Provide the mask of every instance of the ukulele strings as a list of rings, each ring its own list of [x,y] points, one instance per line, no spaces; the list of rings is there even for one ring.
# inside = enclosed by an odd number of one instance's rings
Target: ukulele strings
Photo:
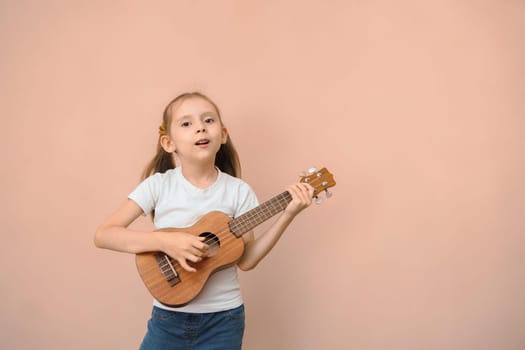
[[[229,248],[229,242],[238,239],[235,235],[232,234],[223,238],[224,239],[218,241],[224,243],[222,244],[227,244],[227,246],[223,248],[223,252],[226,253],[233,250],[234,249],[233,247]],[[180,263],[174,258],[173,258],[167,254],[163,254],[168,257],[172,263],[173,268],[180,267],[178,266],[182,267]],[[202,242],[208,245],[213,245],[217,242],[215,238],[215,234],[214,236]],[[227,233],[228,233],[232,232],[227,228],[226,228],[218,232],[217,231],[217,236]],[[201,260],[197,262],[192,262],[191,260],[188,262],[193,263],[198,263],[203,260]],[[221,244],[220,242],[218,246],[220,248]],[[208,258],[213,257],[211,256],[209,257],[205,257],[203,258]],[[184,259],[187,260],[189,259]]]
[[[273,198],[277,200],[278,208],[273,204],[273,200],[269,200],[258,207],[263,208],[250,214],[250,211],[246,213],[247,217],[243,220],[239,221],[240,225],[234,228],[241,228],[241,235],[250,230],[245,228],[250,226],[250,222],[261,220],[259,223],[263,222],[267,219],[283,210],[289,202],[285,198],[290,194],[287,191]],[[231,228],[228,224],[225,228],[215,234],[210,235],[203,243],[210,245],[216,245],[218,237],[226,233],[233,233]],[[233,234],[230,234],[219,241],[218,247],[220,248],[221,244],[225,244],[227,245],[222,252],[227,253],[235,248],[233,247],[228,249],[229,243],[241,237],[237,237]],[[167,254],[164,254],[169,257],[172,262],[174,268],[181,265],[178,261]],[[259,214],[259,211],[269,216],[265,218],[265,216]],[[275,211],[272,215],[272,210]],[[285,199],[285,202],[281,201]]]
[[[251,229],[250,226],[254,227],[265,221],[271,217],[277,214],[285,209],[289,202],[290,194],[286,191],[268,201],[261,204],[256,211],[245,213],[246,217],[241,220],[242,216],[229,222],[228,224],[238,219],[232,226],[228,225],[228,227],[223,230],[218,232],[218,235],[231,232],[240,229],[241,233],[239,237],[237,237],[233,234],[225,237],[222,241],[227,244],[231,241],[235,240]],[[214,244],[216,241],[215,235],[211,235],[209,239],[204,241],[205,244]]]
[[[218,236],[228,233],[233,233],[229,224],[223,229],[215,234],[213,234],[208,237],[202,242],[208,245],[214,245],[218,242],[219,249],[222,244],[226,244],[227,246],[223,248],[223,252],[227,253],[235,248],[234,247],[228,248],[230,242],[240,238],[245,233],[251,229],[245,227],[250,226],[250,221],[257,221],[258,219],[262,219],[261,221],[253,226],[254,227],[270,218],[272,216],[284,210],[291,200],[291,194],[287,191],[284,192],[265,202],[252,210],[259,209],[250,214],[251,210],[241,216],[233,220],[237,220],[246,215],[247,215],[245,219],[240,221],[241,236],[237,237],[233,234],[227,236],[222,239],[218,239]],[[164,254],[171,260],[174,268],[181,265],[178,261],[167,254]],[[264,215],[259,215],[259,211],[270,216],[264,218]],[[310,184],[315,188],[318,186],[313,183],[317,181],[315,180]],[[274,206],[274,202],[277,202],[279,207]],[[271,215],[273,209],[275,212]],[[247,220],[249,224],[246,224]]]
[[[231,231],[229,227],[225,227],[225,228],[219,231],[215,234],[209,237],[202,242],[205,244],[211,246],[217,245],[220,250],[222,245],[226,245],[227,246],[222,248],[224,254],[228,253],[234,249],[234,247],[229,247],[229,243],[238,239],[242,236],[236,237]],[[171,260],[174,268],[181,265],[177,260],[171,257],[167,254],[164,255],[168,256]],[[221,240],[217,237],[227,233],[231,233],[233,234],[225,236]],[[244,231],[241,235],[249,231]],[[216,244],[218,240],[219,244]]]

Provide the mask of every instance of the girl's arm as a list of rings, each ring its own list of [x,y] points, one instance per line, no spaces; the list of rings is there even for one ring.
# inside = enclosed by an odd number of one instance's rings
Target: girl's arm
[[[196,270],[187,264],[187,260],[194,262],[200,261],[207,252],[208,246],[202,242],[206,237],[197,237],[187,233],[179,232],[165,232],[137,231],[128,229],[128,226],[140,216],[144,212],[133,200],[129,199],[107,219],[102,224],[95,233],[94,242],[97,247],[123,252],[131,253],[135,254],[144,252],[161,251],[167,254],[178,261],[183,268],[191,272]]]
[[[244,271],[250,270],[256,267],[259,262],[268,254],[278,241],[285,230],[299,212],[300,212],[311,204],[314,189],[309,185],[305,183],[298,183],[287,188],[288,192],[292,195],[292,200],[274,224],[260,236],[256,239],[253,239],[253,234],[248,232],[244,253],[238,263],[239,268]]]

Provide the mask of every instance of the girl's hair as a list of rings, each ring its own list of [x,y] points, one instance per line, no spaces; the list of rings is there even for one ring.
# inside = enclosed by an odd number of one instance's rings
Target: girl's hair
[[[241,169],[238,154],[232,143],[231,139],[228,134],[227,142],[221,145],[219,150],[216,155],[215,164],[221,171],[235,177],[241,177]],[[172,154],[165,151],[160,144],[160,139],[163,133],[160,133],[157,145],[156,153],[152,160],[148,163],[143,172],[142,180],[157,172],[163,172],[176,167]],[[182,94],[173,99],[164,109],[161,130],[168,132],[170,128],[173,117],[173,109],[189,98],[202,98],[211,104],[215,109],[221,124],[223,125],[219,110],[217,106],[210,98],[199,92],[192,92]]]

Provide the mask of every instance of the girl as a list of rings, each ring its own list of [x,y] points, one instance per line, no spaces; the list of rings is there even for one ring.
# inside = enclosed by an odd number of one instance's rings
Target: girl
[[[95,243],[97,247],[135,254],[143,252],[161,251],[172,257],[185,271],[196,272],[192,264],[206,258],[209,247],[205,242],[205,238],[182,232],[141,232],[128,229],[129,225],[141,215],[152,214],[155,228],[184,227],[192,226],[203,215],[211,211],[221,211],[232,217],[236,217],[258,205],[257,198],[249,186],[240,179],[240,167],[237,153],[222,122],[218,108],[209,98],[198,92],[182,94],[170,102],[164,110],[163,120],[159,130],[157,153],[145,170],[142,183],[130,194],[127,201],[102,223],[95,235]],[[156,349],[241,349],[244,326],[244,310],[235,266],[213,273],[199,294],[189,304],[175,308],[168,307],[155,300],[147,332],[139,349],[145,350]],[[244,271],[251,270],[269,253],[290,223],[297,214],[311,204],[313,188],[306,183],[298,183],[288,187],[292,200],[274,223],[256,239],[251,231],[243,236],[245,251],[236,266]]]

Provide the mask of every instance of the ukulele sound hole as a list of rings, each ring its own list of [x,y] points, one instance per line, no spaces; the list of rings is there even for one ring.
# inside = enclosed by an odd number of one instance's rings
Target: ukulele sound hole
[[[214,234],[210,232],[203,232],[198,236],[205,237],[204,243],[206,243],[209,247],[209,249],[207,257],[211,257],[215,255],[218,251],[220,247],[220,241],[218,237]]]

